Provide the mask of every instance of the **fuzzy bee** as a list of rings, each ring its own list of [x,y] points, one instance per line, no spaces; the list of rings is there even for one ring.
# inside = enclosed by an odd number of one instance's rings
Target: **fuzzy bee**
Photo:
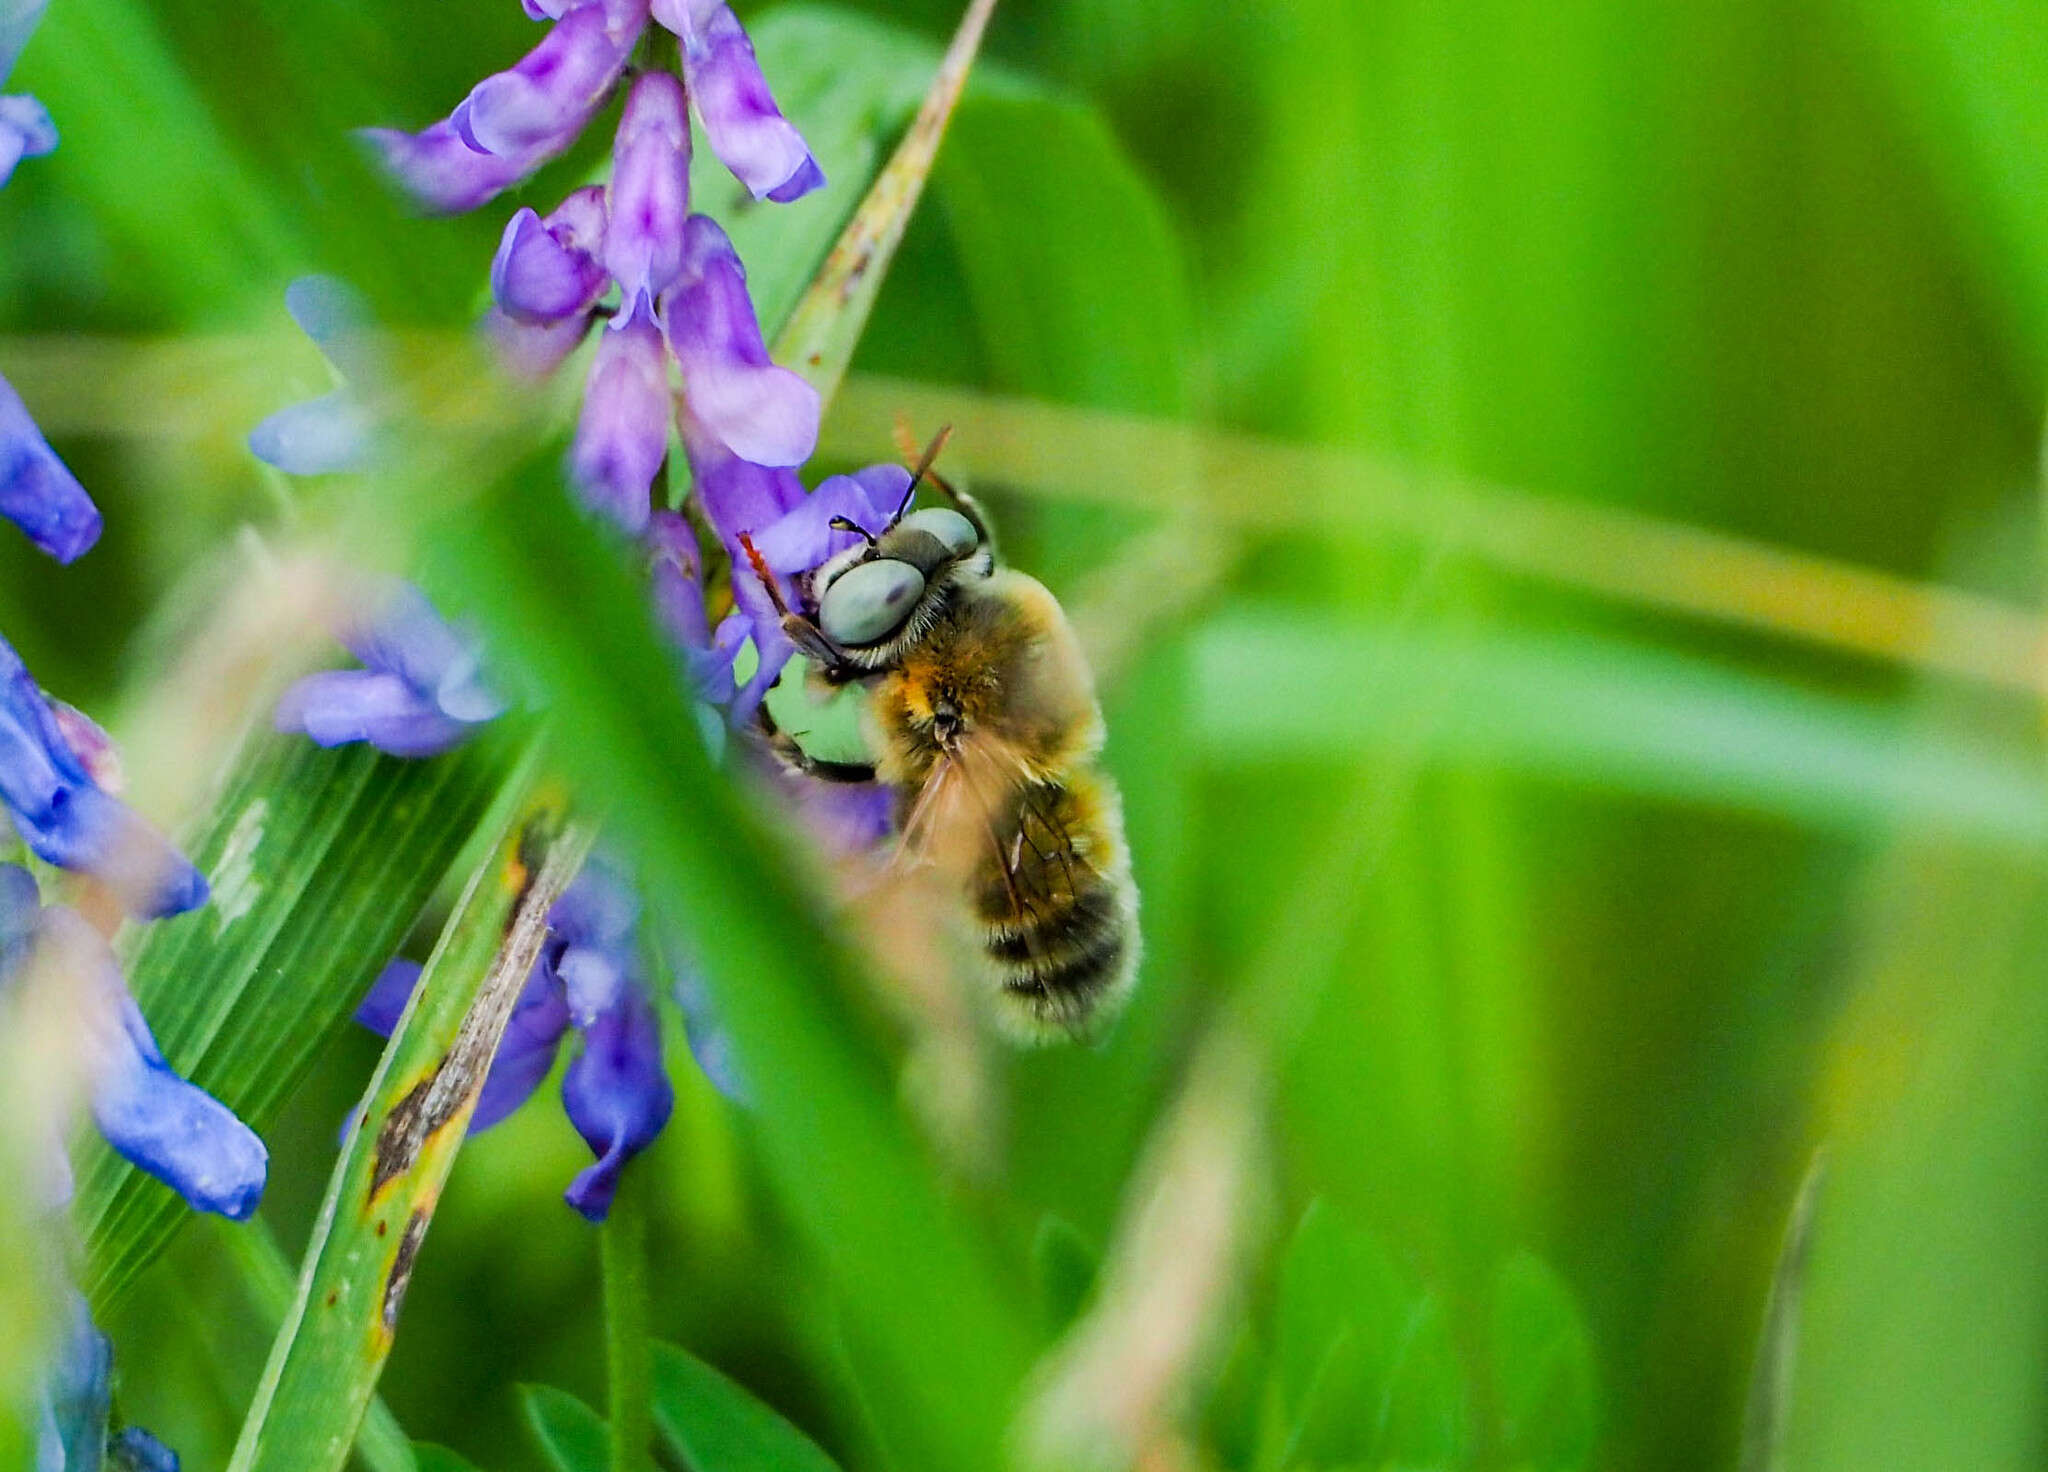
[[[996,564],[983,518],[974,502],[932,473],[930,464],[947,437],[943,430],[923,457],[894,516],[877,536],[835,520],[864,540],[823,564],[809,580],[815,618],[787,610],[752,544],[746,546],[793,642],[827,684],[856,686],[872,764],[817,761],[764,717],[776,753],[803,772],[832,781],[878,780],[895,792],[900,862],[930,866],[953,895],[996,999],[996,1018],[1008,1033],[1027,1042],[1098,1037],[1120,1009],[1134,982],[1141,941],[1118,790],[1094,762],[1104,734],[1090,671],[1060,605],[1036,579]],[[916,487],[927,480],[954,504],[911,510]]]

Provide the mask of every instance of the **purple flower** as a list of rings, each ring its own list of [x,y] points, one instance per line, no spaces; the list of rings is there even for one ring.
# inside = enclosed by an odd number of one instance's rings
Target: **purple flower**
[[[665,313],[670,345],[681,367],[691,414],[738,457],[768,467],[801,465],[815,449],[822,405],[816,389],[794,371],[772,364],[746,287],[744,270],[724,230],[706,215],[689,218],[684,232],[681,279]]]
[[[85,1027],[84,1052],[92,1113],[102,1135],[122,1157],[176,1190],[192,1207],[244,1221],[254,1210],[265,1184],[268,1156],[260,1140],[228,1108],[171,1070],[128,990],[108,941],[72,910],[59,906],[37,908],[32,877],[16,866],[0,865],[0,986],[11,982],[30,961],[48,960],[77,988]]]
[[[415,134],[392,128],[363,128],[356,135],[371,149],[387,174],[427,210],[434,213],[461,213],[478,207],[537,168],[544,159],[508,158],[477,152],[462,139],[452,122],[444,119]]]
[[[562,1088],[565,1111],[597,1159],[573,1181],[564,1198],[592,1221],[605,1218],[624,1164],[654,1140],[672,1112],[673,1096],[662,1061],[658,1023],[648,998],[638,936],[639,902],[618,871],[601,859],[592,859],[549,912],[550,934],[523,990],[486,1079],[469,1128],[480,1131],[502,1120],[528,1099],[550,1072],[562,1039],[572,1026],[583,1038],[582,1050],[565,1071]],[[415,962],[396,961],[386,968],[356,1014],[359,1022],[388,1036],[421,974]]]
[[[622,290],[622,312],[631,312],[666,292],[682,270],[685,223],[688,212],[689,129],[683,87],[674,75],[652,71],[637,79],[626,103],[615,141],[609,223],[604,242],[604,266]]]
[[[148,918],[183,912],[204,903],[208,893],[205,879],[155,828],[101,788],[68,738],[53,703],[41,691],[11,647],[0,638],[0,808],[33,852],[51,864],[91,873],[109,886],[130,912]]]
[[[589,312],[605,289],[607,274],[598,257],[607,235],[604,188],[593,185],[573,191],[545,220],[530,208],[519,209],[508,223],[491,268],[490,281],[494,302],[508,316],[521,322],[552,323]]]
[[[276,709],[274,723],[279,731],[302,731],[323,747],[364,740],[395,757],[430,756],[449,749],[504,711],[504,704],[484,682],[475,645],[465,632],[448,624],[412,584],[388,584],[369,616],[341,632],[342,641],[366,668],[320,672],[303,678],[287,690]]]
[[[719,0],[654,0],[655,18],[681,38],[685,70],[691,101],[713,152],[756,197],[788,203],[825,184],[824,176],[798,130],[783,117],[771,94],[748,35],[728,5]]]
[[[694,534],[680,515],[666,510],[653,513],[645,535],[651,558],[650,579],[657,617],[664,633],[683,655],[686,675],[697,698],[714,706],[727,705],[735,696],[734,659],[750,628],[746,615],[736,612],[723,619],[715,631],[710,626]]]
[[[671,393],[666,352],[649,303],[642,297],[629,314],[615,321],[602,337],[592,365],[571,456],[572,479],[585,503],[635,535],[645,526],[650,510],[650,489],[667,451]]]
[[[102,517],[85,490],[50,447],[14,389],[0,377],[0,514],[20,527],[40,549],[64,563],[70,563],[94,545],[102,530]]]
[[[286,310],[344,380],[344,386],[317,398],[288,406],[266,417],[249,433],[248,448],[260,459],[290,474],[315,475],[364,469],[374,458],[377,419],[349,384],[374,382],[382,374],[382,362],[366,325],[367,315],[360,297],[345,283],[333,277],[313,275],[296,279],[285,288]]]
[[[10,179],[15,167],[22,158],[46,155],[54,150],[59,139],[49,112],[35,98],[19,94],[0,96],[0,186]]]
[[[612,4],[590,3],[567,8],[535,49],[510,69],[482,80],[449,117],[414,135],[391,129],[365,129],[361,134],[396,181],[431,211],[460,212],[476,207],[566,149],[603,102],[621,74],[646,20],[645,2]]]

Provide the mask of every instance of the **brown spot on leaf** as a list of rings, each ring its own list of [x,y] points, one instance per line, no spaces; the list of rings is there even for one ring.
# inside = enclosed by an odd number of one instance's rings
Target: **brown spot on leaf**
[[[429,1217],[426,1208],[417,1208],[409,1217],[402,1235],[386,1282],[382,1307],[382,1322],[387,1333],[393,1332],[419,1249],[427,1228]]]

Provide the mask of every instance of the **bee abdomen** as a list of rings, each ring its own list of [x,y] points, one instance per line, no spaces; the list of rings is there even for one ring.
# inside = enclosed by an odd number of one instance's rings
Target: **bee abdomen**
[[[995,974],[1008,1023],[1027,1038],[1086,1037],[1104,1026],[1134,979],[1138,946],[1135,894],[1128,877],[1115,791],[1083,775],[1062,786],[1038,786],[1021,809],[1011,840],[1014,863],[991,864],[981,886],[982,945]]]

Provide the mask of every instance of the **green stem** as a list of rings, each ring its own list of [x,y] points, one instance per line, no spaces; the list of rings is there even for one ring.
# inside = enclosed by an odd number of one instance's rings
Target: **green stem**
[[[612,1441],[611,1472],[649,1472],[652,1434],[647,1223],[642,1195],[630,1171],[620,1184],[607,1221],[600,1229],[606,1329],[608,1394]]]

